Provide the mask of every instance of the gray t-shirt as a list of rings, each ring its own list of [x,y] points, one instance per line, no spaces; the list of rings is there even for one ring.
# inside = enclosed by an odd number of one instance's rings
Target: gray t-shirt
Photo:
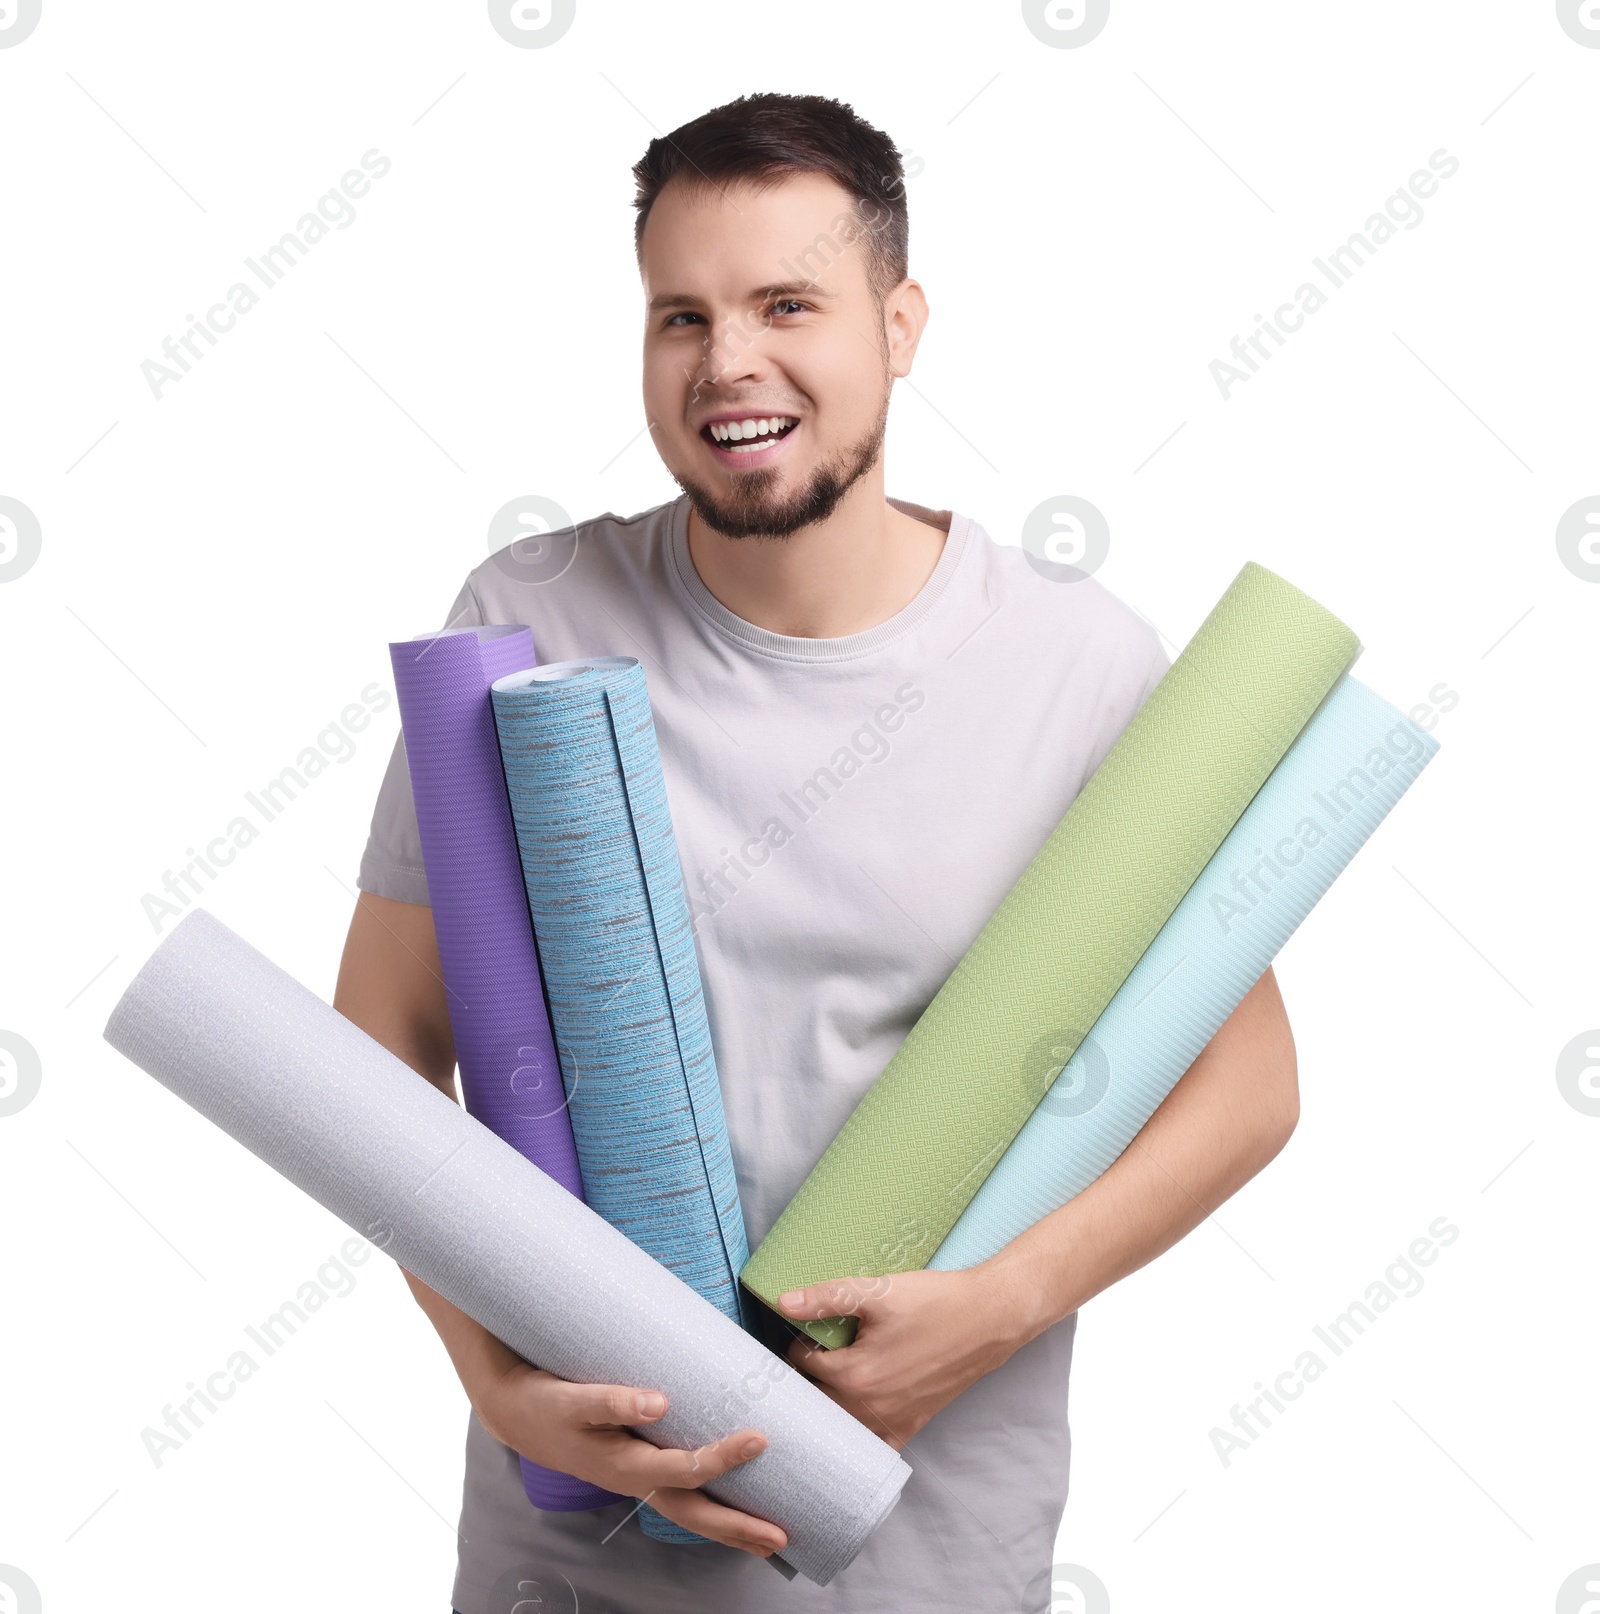
[[[949,533],[936,568],[917,596],[889,621],[833,640],[784,637],[734,616],[702,584],[688,551],[686,498],[625,519],[607,515],[547,541],[537,554],[503,551],[470,573],[446,624],[528,623],[541,661],[605,654],[637,656],[646,673],[697,946],[749,1245],[755,1247],[1167,667],[1155,632],[1091,578],[1067,583],[1039,575],[1022,549],[997,545],[969,518],[893,500],[902,511]],[[728,1548],[655,1543],[620,1506],[574,1514],[540,1514],[525,1500],[514,1455],[470,1420],[456,1607],[463,1614],[504,1614],[537,1592],[540,1608],[596,1614],[718,1614],[1045,1609],[1053,1544],[1067,1495],[1070,1445],[1066,1400],[1076,1314],[1041,1335],[934,1418],[904,1451],[914,1470],[899,1504],[852,1565],[823,1590]],[[398,744],[377,803],[358,883],[398,901],[429,900],[404,755]]]

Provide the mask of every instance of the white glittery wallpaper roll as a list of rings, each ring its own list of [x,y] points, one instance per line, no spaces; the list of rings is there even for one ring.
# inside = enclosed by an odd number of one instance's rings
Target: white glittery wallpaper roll
[[[779,1524],[790,1536],[783,1559],[819,1585],[845,1567],[896,1502],[911,1469],[896,1453],[813,1385],[408,1067],[206,912],[194,911],[172,930],[130,985],[107,1023],[105,1038],[151,1076],[529,1360],[571,1381],[640,1385],[664,1391],[670,1410],[641,1434],[656,1444],[690,1450],[746,1426],[767,1434],[767,1451],[704,1487],[719,1501]]]

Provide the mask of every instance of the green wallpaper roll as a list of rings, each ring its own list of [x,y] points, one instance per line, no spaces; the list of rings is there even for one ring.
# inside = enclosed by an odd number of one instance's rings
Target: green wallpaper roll
[[[924,1267],[1071,1056],[1268,776],[1354,658],[1360,643],[1349,629],[1296,587],[1248,562],[1167,673],[954,970],[741,1272],[744,1285],[773,1309],[781,1293],[824,1280],[882,1275]],[[846,1345],[855,1334],[853,1318],[803,1324],[825,1346]]]

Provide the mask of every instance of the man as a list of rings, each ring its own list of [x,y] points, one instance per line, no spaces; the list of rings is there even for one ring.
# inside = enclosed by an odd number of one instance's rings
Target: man
[[[1092,579],[1051,581],[966,518],[885,497],[882,440],[893,378],[908,375],[929,312],[921,285],[908,277],[902,164],[892,142],[835,101],[761,94],[722,107],[653,142],[637,168],[637,252],[646,301],[643,395],[653,442],[684,497],[639,516],[585,522],[550,546],[566,570],[491,559],[469,576],[448,623],[527,622],[542,659],[632,654],[646,669],[698,948],[745,1221],[754,1248],[1166,668],[1155,634]],[[1294,1046],[1270,971],[1255,987],[1121,1159],[1092,1187],[976,1269],[903,1274],[860,1304],[857,1342],[832,1354],[794,1344],[793,1362],[906,1454],[915,1471],[896,1510],[829,1589],[784,1579],[756,1560],[785,1545],[781,1528],[717,1504],[698,1486],[763,1448],[759,1430],[740,1431],[695,1455],[659,1450],[627,1433],[663,1410],[654,1387],[569,1385],[526,1363],[414,1279],[472,1403],[456,1607],[463,1614],[509,1614],[513,1606],[661,1614],[1043,1608],[1068,1479],[1067,1383],[1078,1306],[1173,1244],[1277,1154],[1298,1117]],[[335,1003],[452,1097],[453,1048],[403,754],[397,746],[376,810]],[[647,1539],[625,1504],[574,1514],[538,1514],[522,1494],[516,1452],[651,1504],[719,1545],[679,1546]],[[791,1316],[829,1316],[844,1302],[825,1285],[785,1299]]]

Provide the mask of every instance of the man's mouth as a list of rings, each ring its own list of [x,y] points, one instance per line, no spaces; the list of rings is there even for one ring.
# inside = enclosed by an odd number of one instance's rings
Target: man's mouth
[[[767,459],[798,424],[797,417],[779,415],[775,416],[753,416],[707,422],[699,434],[725,463],[753,462]]]

